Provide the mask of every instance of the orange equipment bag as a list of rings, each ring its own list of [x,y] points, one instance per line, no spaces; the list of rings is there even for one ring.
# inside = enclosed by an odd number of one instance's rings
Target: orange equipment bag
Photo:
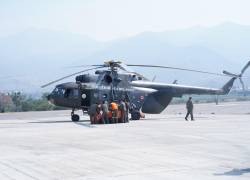
[[[112,112],[110,110],[108,113],[108,118],[111,119],[112,117]]]

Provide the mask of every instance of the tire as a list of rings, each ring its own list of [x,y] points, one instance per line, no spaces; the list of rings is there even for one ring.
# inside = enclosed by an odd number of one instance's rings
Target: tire
[[[80,119],[79,115],[75,114],[74,113],[71,117],[71,120],[74,122],[76,122],[80,120]]]
[[[134,120],[140,120],[140,112],[138,111],[133,111],[131,114],[131,119]]]

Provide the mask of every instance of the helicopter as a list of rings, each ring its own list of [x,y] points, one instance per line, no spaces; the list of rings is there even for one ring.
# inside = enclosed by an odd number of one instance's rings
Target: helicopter
[[[89,68],[66,76],[53,81],[41,86],[43,88],[75,75],[75,82],[69,82],[56,85],[54,90],[49,94],[47,98],[49,102],[57,106],[67,107],[72,109],[71,116],[71,121],[79,121],[81,117],[74,112],[81,109],[84,113],[88,112],[89,107],[94,103],[99,103],[100,101],[117,102],[120,100],[127,100],[130,104],[130,112],[132,120],[139,120],[141,116],[141,112],[149,114],[160,114],[169,104],[173,98],[180,97],[186,94],[211,95],[224,95],[229,93],[236,79],[239,79],[244,89],[244,84],[242,80],[242,76],[246,70],[250,65],[250,61],[245,65],[239,74],[234,74],[224,70],[222,74],[196,70],[166,66],[131,64],[125,64],[120,61],[115,61],[111,60],[98,65],[88,65]],[[130,69],[129,67],[158,68],[171,69],[216,75],[219,76],[227,76],[232,78],[221,88],[217,88],[219,89],[194,86],[189,86],[177,84],[176,81],[171,84],[157,82],[151,81],[140,74]],[[83,74],[89,71],[95,71],[95,74]],[[88,67],[86,66],[77,66],[80,67]]]

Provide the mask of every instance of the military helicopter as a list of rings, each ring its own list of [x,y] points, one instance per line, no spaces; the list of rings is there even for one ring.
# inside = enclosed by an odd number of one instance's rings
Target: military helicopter
[[[75,76],[76,82],[70,82],[56,85],[55,89],[48,95],[48,100],[53,104],[59,106],[70,108],[72,109],[71,116],[71,121],[79,121],[80,117],[74,112],[81,109],[84,113],[87,112],[91,104],[100,102],[101,101],[118,101],[122,99],[130,102],[131,108],[130,106],[131,119],[136,120],[140,120],[140,112],[151,114],[159,114],[167,107],[173,98],[177,97],[181,97],[186,94],[196,94],[203,95],[207,94],[216,95],[221,95],[228,94],[232,87],[235,80],[239,79],[243,86],[242,76],[245,71],[250,65],[250,60],[243,68],[240,74],[235,74],[225,71],[221,74],[203,71],[164,66],[131,64],[126,64],[126,65],[119,61],[115,61],[111,60],[99,65],[89,65],[92,67],[66,76],[48,83],[42,86],[43,88],[70,77]],[[174,83],[170,84],[155,82],[149,80],[142,75],[133,71],[128,67],[163,68],[209,74],[220,76],[228,76],[232,78],[220,89],[191,86],[182,85]],[[82,74],[92,70],[95,70],[95,74]]]

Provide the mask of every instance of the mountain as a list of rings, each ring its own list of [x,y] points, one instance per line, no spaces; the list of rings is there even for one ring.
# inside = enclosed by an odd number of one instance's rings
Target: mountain
[[[225,69],[238,74],[242,67],[250,58],[250,44],[250,26],[246,26],[230,23],[225,23],[212,27],[194,27],[180,30],[160,32],[145,32],[132,37],[117,40],[105,43],[102,43],[80,35],[70,33],[58,32],[48,30],[30,29],[12,36],[0,39],[0,73],[0,84],[1,82],[0,90],[13,89],[20,89],[24,91],[40,91],[39,86],[44,83],[79,70],[81,69],[64,68],[71,65],[98,64],[111,59],[122,60],[126,63],[162,65],[196,69],[205,71],[220,72]],[[213,87],[220,87],[229,78],[223,78],[200,74],[170,70],[134,68],[151,79],[156,74],[156,81],[171,82],[176,79],[179,83]],[[245,75],[250,77],[250,69]],[[74,80],[73,77],[65,81]],[[245,81],[250,84],[249,78]]]
[[[246,42],[250,40],[250,27],[229,23],[225,23],[214,27],[208,28],[196,27],[182,30],[161,32],[145,32],[133,37],[113,42],[109,48],[94,54],[86,59],[87,60],[93,61],[101,59],[107,59],[107,57],[124,60],[128,63],[154,64],[195,69],[220,73],[225,69],[232,72],[239,73],[241,69],[249,59],[250,55],[248,50],[249,46]],[[176,79],[181,83],[192,85],[208,86],[213,87],[220,87],[228,78],[215,77],[213,76],[198,74],[176,71],[153,69],[136,69],[151,78],[155,75],[157,75],[157,80],[168,82],[172,82]],[[249,70],[246,75],[250,75]],[[249,79],[246,80],[249,84]]]
[[[154,34],[156,33],[151,34],[156,38],[164,38],[164,40],[169,42],[178,46],[192,46],[194,45],[199,46],[203,46],[216,51],[226,58],[233,62],[238,61],[243,62],[250,57],[249,47],[250,35],[250,26],[246,26],[232,23],[226,23],[220,24],[216,26],[207,28],[201,27],[196,27],[182,30],[174,31],[170,31]]]
[[[12,36],[0,39],[0,60],[1,58],[0,69],[1,74],[0,77],[1,89],[8,89],[12,90],[15,87],[24,91],[33,91],[32,89],[40,90],[39,86],[42,82],[46,82],[50,79],[55,78],[57,74],[62,75],[71,69],[64,68],[72,61],[86,57],[102,48],[102,43],[97,42],[89,38],[74,34],[58,32],[46,30],[29,29],[29,30]]]

